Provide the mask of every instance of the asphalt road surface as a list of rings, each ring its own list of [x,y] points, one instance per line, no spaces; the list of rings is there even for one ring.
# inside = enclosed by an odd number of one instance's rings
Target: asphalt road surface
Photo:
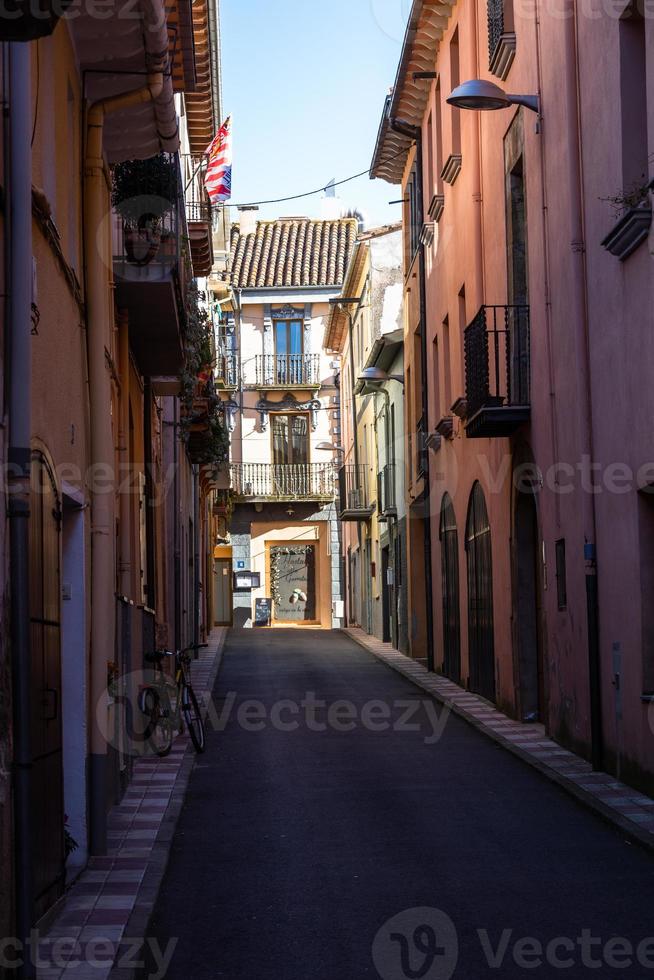
[[[207,751],[196,763],[150,932],[165,946],[171,936],[178,940],[166,980],[360,980],[450,980],[605,977],[654,978],[654,859],[529,767],[458,719],[440,714],[443,709],[340,632],[243,630],[230,633],[213,697],[218,730],[209,731]]]

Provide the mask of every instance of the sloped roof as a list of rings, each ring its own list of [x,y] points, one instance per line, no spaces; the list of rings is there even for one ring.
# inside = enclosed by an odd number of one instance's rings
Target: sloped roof
[[[404,169],[412,142],[410,138],[393,130],[391,120],[397,119],[416,127],[421,125],[431,90],[432,80],[414,77],[416,73],[433,71],[436,66],[436,61],[441,39],[446,29],[455,0],[413,0],[396,77],[392,92],[385,102],[371,166],[371,176],[383,179],[393,184],[401,183]]]
[[[357,234],[358,224],[355,218],[345,218],[334,220],[312,220],[308,218],[283,218],[272,221],[258,221],[254,233],[242,235],[238,224],[232,227],[230,267],[232,285],[237,288],[306,287],[338,286],[342,284]]]

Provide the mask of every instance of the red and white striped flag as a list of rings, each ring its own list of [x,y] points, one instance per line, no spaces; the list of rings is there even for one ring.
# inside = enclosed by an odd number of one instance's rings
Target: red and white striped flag
[[[231,116],[228,116],[212,142],[205,152],[207,157],[207,165],[205,175],[205,185],[210,201],[214,204],[223,202],[231,198],[232,162]]]

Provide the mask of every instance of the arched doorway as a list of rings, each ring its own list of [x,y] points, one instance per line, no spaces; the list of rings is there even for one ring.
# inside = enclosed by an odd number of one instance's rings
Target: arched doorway
[[[459,684],[460,679],[460,623],[458,533],[453,503],[447,492],[442,499],[439,534],[441,551],[442,600],[444,658],[443,671],[446,676]]]
[[[518,678],[520,718],[524,721],[544,721],[544,691],[541,634],[540,625],[540,540],[536,502],[532,490],[521,489],[516,491],[514,507],[514,631],[515,653]]]
[[[484,494],[478,481],[471,490],[466,528],[467,575],[468,583],[468,632],[470,673],[469,688],[491,701],[495,701],[495,671],[491,531]]]
[[[62,761],[63,757],[61,707],[60,537],[62,517],[61,504],[51,468],[43,455],[37,452],[32,455],[30,533],[30,572],[31,586],[30,609],[31,632],[32,774],[34,885],[37,917],[43,914],[62,893],[64,884],[64,811]]]

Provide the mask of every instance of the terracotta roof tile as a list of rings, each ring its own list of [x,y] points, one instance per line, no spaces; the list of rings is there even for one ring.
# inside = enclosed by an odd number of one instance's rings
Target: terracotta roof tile
[[[341,286],[343,281],[358,229],[357,220],[351,218],[323,221],[299,218],[257,222],[256,233],[241,235],[237,224],[232,227],[230,266],[232,284],[238,288]]]

